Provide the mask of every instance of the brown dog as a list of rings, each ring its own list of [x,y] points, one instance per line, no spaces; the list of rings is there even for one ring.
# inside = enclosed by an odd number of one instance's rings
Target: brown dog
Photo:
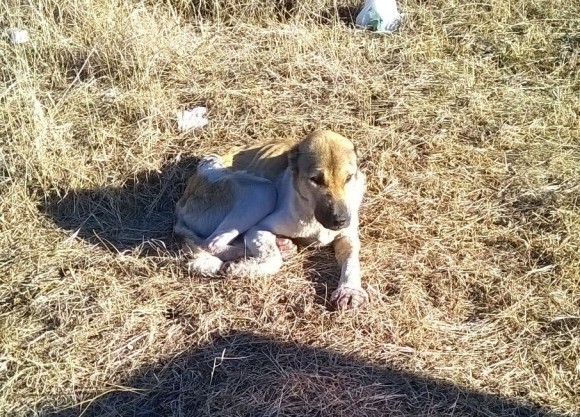
[[[229,272],[236,275],[256,275],[273,274],[279,271],[283,262],[278,235],[305,243],[333,244],[341,270],[339,285],[332,295],[339,308],[356,308],[368,302],[368,296],[362,288],[359,258],[358,214],[365,188],[365,176],[358,170],[356,151],[351,141],[332,131],[315,131],[300,141],[276,141],[254,148],[236,151],[223,158],[224,164],[216,157],[204,158],[201,169],[190,181],[186,192],[177,205],[175,233],[189,240],[188,248],[194,248],[194,258],[190,264],[191,269],[206,273],[214,273],[222,268],[222,261],[240,258],[239,262],[229,265]],[[232,244],[240,234],[244,237],[245,246]]]

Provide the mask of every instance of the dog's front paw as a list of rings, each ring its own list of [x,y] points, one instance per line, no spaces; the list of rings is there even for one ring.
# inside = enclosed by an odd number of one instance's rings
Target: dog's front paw
[[[356,309],[362,307],[369,302],[369,298],[367,292],[363,289],[359,287],[350,287],[346,285],[341,285],[332,293],[331,298],[331,302],[335,303],[336,307],[340,310]]]

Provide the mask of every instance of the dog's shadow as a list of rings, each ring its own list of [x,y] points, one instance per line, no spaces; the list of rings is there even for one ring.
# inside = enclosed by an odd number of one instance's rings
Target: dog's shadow
[[[45,196],[38,208],[60,228],[79,238],[113,252],[130,252],[136,256],[170,256],[182,254],[178,239],[173,235],[174,213],[175,205],[184,191],[187,180],[196,170],[200,158],[195,156],[171,158],[158,170],[140,172],[121,186],[116,187],[112,186],[74,190],[59,189]],[[303,269],[307,278],[313,283],[316,295],[316,302],[331,310],[330,295],[337,285],[340,272],[331,247],[325,248],[301,248]]]
[[[301,255],[302,267],[305,276],[313,285],[315,292],[315,302],[323,306],[329,310],[335,309],[330,301],[332,292],[336,289],[340,275],[340,268],[336,261],[332,246],[326,247],[299,247]]]
[[[59,189],[46,195],[39,208],[61,228],[70,232],[71,234],[112,251],[121,252],[137,249],[140,255],[146,255],[152,251],[158,254],[160,249],[168,252],[177,250],[178,246],[173,236],[174,211],[175,205],[183,191],[188,177],[195,171],[199,158],[194,156],[176,157],[171,159],[158,170],[140,172],[119,187],[110,186],[98,188],[71,190]]]

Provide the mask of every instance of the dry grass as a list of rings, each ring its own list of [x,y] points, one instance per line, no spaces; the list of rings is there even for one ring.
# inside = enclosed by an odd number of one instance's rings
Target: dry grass
[[[84,415],[304,415],[536,415],[536,406],[562,416],[580,413],[580,100],[578,0],[492,0],[477,2],[408,0],[400,5],[407,16],[402,32],[388,37],[351,29],[346,15],[359,2],[234,0],[205,1],[9,0],[0,3],[1,28],[26,27],[32,35],[30,44],[12,45],[5,36],[0,43],[0,414],[6,417],[39,414]],[[341,314],[330,311],[325,301],[336,284],[336,269],[329,252],[305,251],[276,277],[260,280],[209,280],[187,275],[171,237],[172,209],[197,154],[283,135],[301,135],[317,127],[331,128],[353,139],[364,154],[369,186],[362,217],[364,281],[373,301],[365,311]],[[200,132],[179,134],[174,122],[175,110],[199,104],[210,106],[210,124]]]

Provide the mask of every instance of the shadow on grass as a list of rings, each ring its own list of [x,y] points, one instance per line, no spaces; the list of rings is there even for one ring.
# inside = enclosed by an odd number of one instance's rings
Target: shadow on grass
[[[332,246],[326,247],[308,247],[304,249],[304,261],[303,265],[305,277],[312,283],[315,291],[315,302],[330,311],[335,310],[335,306],[330,301],[332,292],[336,289],[340,275],[340,268],[336,260]]]
[[[338,6],[336,10],[337,15],[339,20],[348,26],[353,28],[356,27],[356,15],[361,11],[362,6]]]
[[[336,5],[336,6],[321,12],[315,19],[318,23],[326,25],[333,25],[337,22],[340,22],[344,25],[350,28],[356,28],[356,17],[360,11],[363,5],[351,6],[340,6]]]
[[[96,398],[80,406],[46,414],[54,417],[91,416],[319,416],[558,416],[548,411],[498,396],[475,392],[419,375],[395,370],[369,363],[354,355],[344,355],[332,351],[281,341],[250,333],[235,332],[201,349],[194,349],[164,363],[142,369],[130,379],[123,382],[123,390],[119,386],[103,387],[102,392],[91,392],[90,396]],[[86,397],[87,393],[81,393],[78,397]]]
[[[180,252],[179,242],[173,235],[174,214],[175,206],[185,188],[187,180],[195,171],[199,158],[193,156],[167,162],[159,171],[148,171],[140,173],[120,187],[107,187],[92,189],[68,190],[58,190],[45,197],[39,209],[59,227],[80,238],[113,252],[136,251],[134,256],[148,256],[173,255]],[[316,289],[318,303],[331,308],[328,302],[330,294],[336,287],[340,273],[331,248],[308,248],[305,267]]]
[[[86,189],[67,191],[59,190],[45,197],[40,209],[61,228],[77,234],[77,236],[90,242],[103,246],[112,251],[123,251],[142,247],[147,254],[147,249],[155,249],[164,248],[168,250],[177,250],[177,245],[173,238],[174,208],[185,187],[186,179],[194,172],[198,161],[197,157],[188,157],[166,163],[159,171],[147,171],[140,173],[121,187],[107,187],[95,189]]]

